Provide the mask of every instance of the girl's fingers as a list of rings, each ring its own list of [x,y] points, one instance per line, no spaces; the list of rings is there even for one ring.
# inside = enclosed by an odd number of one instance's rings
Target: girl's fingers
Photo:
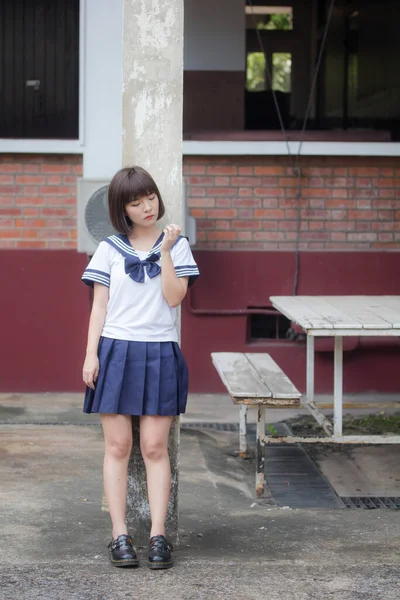
[[[181,229],[178,225],[172,224],[174,225],[171,225],[172,232],[174,236],[175,237],[176,237],[180,234],[181,230]]]
[[[90,388],[94,390],[94,386],[93,382],[94,378],[93,377],[93,373],[84,372],[83,376],[83,380],[86,385]]]
[[[181,228],[177,225],[176,224],[173,224],[166,226],[164,230],[165,234],[167,232],[175,234],[181,232]]]
[[[168,248],[169,247],[171,243],[175,242],[178,238],[181,232],[181,228],[178,225],[174,224],[170,224],[165,227],[163,231],[164,233],[164,242],[165,240],[168,244]]]

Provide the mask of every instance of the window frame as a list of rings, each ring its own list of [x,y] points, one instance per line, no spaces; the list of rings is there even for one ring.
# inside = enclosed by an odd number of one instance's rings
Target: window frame
[[[82,154],[84,143],[84,132],[85,128],[84,111],[84,107],[85,99],[84,95],[85,85],[85,36],[86,14],[86,0],[79,0],[79,104],[78,127],[78,137],[71,139],[60,139],[56,137],[43,139],[27,138],[0,138],[0,153],[9,154],[15,153],[38,154]]]

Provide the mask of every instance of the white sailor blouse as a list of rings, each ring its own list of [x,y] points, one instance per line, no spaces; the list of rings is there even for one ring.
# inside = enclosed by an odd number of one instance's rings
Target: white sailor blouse
[[[120,234],[112,235],[101,242],[81,278],[86,284],[92,287],[95,282],[109,287],[109,297],[106,318],[102,334],[103,337],[133,341],[179,341],[175,324],[176,316],[176,309],[169,306],[162,293],[160,257],[161,244],[164,235],[163,232],[149,252],[134,249],[125,235]],[[187,238],[180,235],[171,250],[171,256],[177,277],[189,277],[189,286],[193,284],[199,275],[199,269],[193,257]]]

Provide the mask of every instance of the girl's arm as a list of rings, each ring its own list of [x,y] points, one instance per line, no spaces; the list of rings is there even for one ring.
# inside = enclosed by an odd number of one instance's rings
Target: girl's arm
[[[181,228],[177,225],[173,224],[168,226],[164,229],[164,236],[160,250],[161,258],[161,266],[162,288],[163,294],[170,307],[174,308],[180,305],[186,295],[188,286],[188,278],[184,277],[178,278],[175,269],[170,252],[172,247],[181,233]]]
[[[89,324],[88,338],[85,362],[83,368],[83,380],[88,387],[94,390],[94,384],[97,379],[99,371],[98,346],[105,320],[109,295],[109,289],[104,285],[98,283],[94,283],[94,295],[93,302]]]
[[[162,287],[163,294],[169,305],[172,308],[179,306],[185,297],[187,292],[188,284],[188,277],[183,277],[179,278],[178,279],[169,249],[168,251],[161,251],[161,265]]]

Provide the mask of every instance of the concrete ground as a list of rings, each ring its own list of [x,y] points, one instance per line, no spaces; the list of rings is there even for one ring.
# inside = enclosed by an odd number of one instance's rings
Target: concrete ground
[[[175,568],[169,571],[152,573],[144,566],[136,570],[119,570],[109,565],[106,548],[110,535],[109,514],[102,509],[102,434],[96,416],[81,415],[81,396],[61,395],[0,396],[0,535],[1,539],[0,600],[117,600],[125,598],[191,600],[203,599],[224,600],[326,600],[398,600],[400,596],[400,514],[387,510],[289,510],[274,506],[270,497],[258,502],[254,497],[254,462],[237,459],[237,433],[197,428],[181,430],[180,546],[175,553]],[[237,422],[237,411],[226,396],[192,397],[184,422]],[[391,489],[388,477],[400,478],[398,446],[392,446],[378,458],[373,453],[373,477],[366,481],[369,462],[365,454],[355,470],[361,474],[366,489],[379,484],[383,490],[396,491],[397,481]],[[290,416],[286,411],[272,411],[277,421]],[[342,477],[341,484],[345,491],[355,477],[352,473],[348,484]],[[341,460],[336,460],[333,472],[337,478]],[[139,549],[140,556],[144,559],[146,550]],[[347,452],[342,457],[344,463],[347,459]]]

